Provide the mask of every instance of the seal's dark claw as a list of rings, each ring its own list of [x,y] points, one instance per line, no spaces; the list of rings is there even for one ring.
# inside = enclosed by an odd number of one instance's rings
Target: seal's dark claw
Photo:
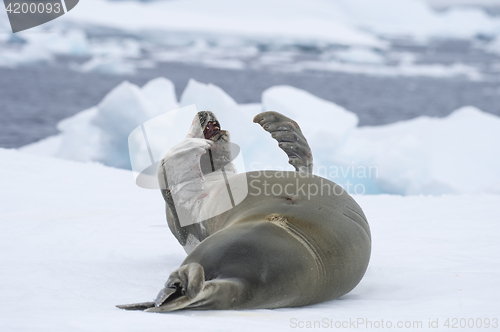
[[[155,302],[145,302],[141,303],[130,304],[120,305],[116,305],[118,308],[126,310],[139,310],[143,311],[147,309],[151,308],[155,306]]]
[[[169,297],[177,291],[177,288],[175,287],[166,287],[161,290],[157,296],[157,297],[154,302],[155,306],[158,307],[162,305],[168,298]]]
[[[198,297],[202,291],[205,283],[204,271],[202,266],[197,263],[191,263],[182,266],[171,274],[165,285],[166,287],[161,290],[156,299],[153,306],[146,308],[146,312],[168,312],[182,309],[199,302],[198,301]]]

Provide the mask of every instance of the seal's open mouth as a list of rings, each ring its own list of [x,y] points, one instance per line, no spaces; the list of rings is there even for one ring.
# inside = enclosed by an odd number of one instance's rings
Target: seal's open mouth
[[[209,121],[206,126],[203,133],[205,138],[206,139],[210,139],[212,138],[220,132],[220,125],[218,121]]]

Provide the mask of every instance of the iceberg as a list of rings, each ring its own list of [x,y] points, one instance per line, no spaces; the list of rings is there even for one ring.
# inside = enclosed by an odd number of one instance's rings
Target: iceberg
[[[438,12],[432,9],[430,5],[424,1],[418,0],[338,0],[349,14],[350,22],[355,26],[366,29],[379,36],[394,37],[408,37],[418,40],[426,40],[432,38],[457,38],[470,39],[479,34],[490,35],[498,33],[500,25],[500,20],[489,16],[479,8],[472,8],[454,7],[444,12]]]
[[[338,183],[351,193],[358,194],[438,195],[447,194],[500,194],[500,157],[497,144],[500,140],[500,117],[482,111],[472,106],[464,107],[443,118],[421,117],[387,125],[372,127],[358,127],[357,115],[336,104],[317,97],[308,92],[289,86],[274,86],[263,92],[261,104],[239,104],[219,87],[190,80],[178,103],[173,83],[164,78],[158,78],[141,87],[125,82],[113,89],[100,104],[60,122],[58,128],[61,134],[21,148],[27,152],[86,162],[92,161],[119,168],[131,169],[127,142],[129,134],[144,122],[154,124],[153,119],[179,108],[194,105],[198,111],[207,110],[215,112],[223,128],[231,133],[231,141],[240,147],[243,161],[239,168],[240,172],[266,169],[293,170],[285,153],[281,151],[272,137],[252,121],[254,116],[263,111],[278,111],[298,122],[313,151],[314,161],[314,173]],[[160,122],[148,128],[149,141],[159,152],[171,137],[184,138],[188,128],[169,123],[166,127]]]
[[[318,156],[334,153],[345,141],[352,131],[356,128],[359,121],[357,115],[336,104],[317,97],[303,90],[289,86],[275,86],[264,91],[262,95],[262,101],[264,109],[279,112],[293,119],[300,125],[301,129],[308,141],[314,144],[314,151],[319,152]]]
[[[188,2],[164,1],[143,4],[136,2],[111,2],[103,0],[87,0],[79,4],[79,10],[60,18],[58,22],[74,24],[91,24],[117,28],[129,31],[166,31],[205,36],[220,36],[225,39],[234,37],[246,40],[291,44],[318,44],[331,43],[349,45],[362,45],[372,47],[383,47],[386,43],[378,38],[345,23],[344,12],[335,2],[316,0],[305,2],[298,0],[275,0],[270,2],[265,0],[247,0],[235,2],[228,0],[214,0],[209,3],[202,0],[196,0]]]
[[[130,169],[130,163],[127,140],[131,131],[144,122],[170,109],[178,107],[174,89],[173,83],[165,78],[159,78],[149,82],[142,89],[128,82],[123,82],[108,93],[100,104],[61,121],[58,125],[59,135],[27,146],[21,149],[31,153],[40,154],[45,152],[60,158],[85,162],[93,161],[114,167]]]
[[[358,128],[349,138],[339,152],[331,156],[330,164],[348,166],[353,165],[367,169],[376,169],[374,176],[370,179],[362,177],[346,178],[338,182],[342,183],[348,180],[363,184],[370,188],[372,193],[387,193],[403,195],[412,195],[427,194],[431,195],[452,194],[476,194],[481,193],[500,194],[500,157],[498,145],[500,138],[500,118],[473,107],[463,107],[442,118],[423,117],[383,126]]]
[[[435,11],[425,0],[337,0],[333,1],[313,0],[305,2],[298,0],[242,0],[237,2],[229,0],[214,0],[209,3],[202,0],[182,1],[159,1],[145,4],[138,2],[113,2],[102,0],[87,0],[79,5],[79,10],[61,18],[60,22],[75,24],[90,24],[123,29],[129,31],[165,31],[182,33],[185,38],[213,37],[232,38],[275,44],[291,44],[316,45],[333,44],[383,48],[388,45],[381,37],[408,37],[419,40],[425,40],[431,38],[471,38],[477,35],[496,35],[500,30],[500,19],[489,16],[479,8],[467,7],[453,7],[444,12]]]
[[[43,47],[48,51],[54,54],[72,55],[81,56],[90,54],[90,45],[85,31],[78,29],[69,29],[65,31],[56,30],[37,33],[28,33],[30,32],[21,33],[20,36],[28,45],[36,45],[41,48]]]
[[[136,66],[132,63],[120,57],[104,56],[95,56],[80,65],[76,64],[72,64],[71,68],[77,71],[84,72],[94,72],[106,74],[117,75],[130,75],[135,74],[136,70]]]
[[[51,63],[54,59],[54,55],[44,47],[38,44],[27,44],[18,50],[14,49],[5,49],[0,51],[0,66],[15,68],[19,65],[33,64],[38,63]]]

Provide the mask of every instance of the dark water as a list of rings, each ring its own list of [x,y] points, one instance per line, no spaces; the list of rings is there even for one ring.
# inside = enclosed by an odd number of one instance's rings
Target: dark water
[[[202,66],[176,63],[160,63],[153,69],[142,69],[132,76],[116,76],[94,73],[80,73],[61,66],[41,65],[12,69],[0,68],[0,147],[15,148],[57,133],[56,124],[60,120],[99,103],[108,91],[124,80],[141,85],[153,78],[163,76],[173,81],[179,98],[190,77],[204,83],[217,84],[239,103],[260,102],[262,91],[272,86],[284,84],[294,86],[341,105],[359,115],[361,125],[381,125],[425,115],[443,117],[461,106],[474,105],[487,112],[500,115],[500,85],[497,81],[477,82],[462,78],[439,79],[422,77],[380,77],[355,74],[312,72],[291,73],[256,70],[236,70],[208,68]],[[425,59],[432,63],[451,63],[458,58],[465,62],[488,64],[496,58],[464,50],[462,44],[452,43],[442,49],[427,47],[420,49],[413,47],[413,52],[425,53]],[[407,50],[410,46],[398,46]]]

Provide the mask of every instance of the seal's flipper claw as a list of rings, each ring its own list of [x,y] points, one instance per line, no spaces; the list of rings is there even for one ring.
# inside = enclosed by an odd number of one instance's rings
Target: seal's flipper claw
[[[277,112],[269,111],[258,114],[254,117],[253,122],[260,124],[264,130],[268,131],[278,142],[279,147],[286,153],[289,158],[289,163],[298,171],[312,173],[313,159],[311,150],[306,139],[302,133],[298,124],[293,120]]]
[[[244,284],[242,281],[235,279],[222,279],[220,280],[212,280],[204,282],[203,289],[192,298],[187,295],[181,295],[177,297],[173,296],[169,298],[161,305],[146,309],[145,311],[158,313],[165,312],[169,312],[184,309],[195,309],[199,310],[214,309],[234,309],[238,307],[239,303],[238,301],[242,293],[244,293]]]
[[[205,277],[203,268],[200,264],[196,263],[191,263],[182,266],[173,272],[171,274],[166,284],[166,287],[175,287],[181,290],[181,295],[187,295],[191,299],[195,298],[198,294],[203,288],[205,280]]]
[[[203,289],[205,283],[205,279],[203,267],[197,263],[191,263],[182,266],[170,274],[170,276],[166,283],[164,288],[160,291],[154,303],[154,306],[144,310],[150,312],[168,312],[182,309],[194,303]]]
[[[141,303],[130,304],[120,305],[116,305],[118,308],[126,310],[139,310],[143,311],[149,308],[153,308],[155,306],[155,302],[145,302]]]
[[[161,305],[173,294],[178,290],[176,287],[166,287],[161,290],[157,296],[157,297],[154,302],[154,305],[157,307]]]
[[[176,297],[170,301],[167,298],[167,301],[161,305],[152,307],[145,310],[143,311],[150,312],[154,312],[158,313],[165,312],[169,312],[179,310],[185,308],[193,302],[191,299],[189,299],[186,295],[182,295],[184,296]]]

